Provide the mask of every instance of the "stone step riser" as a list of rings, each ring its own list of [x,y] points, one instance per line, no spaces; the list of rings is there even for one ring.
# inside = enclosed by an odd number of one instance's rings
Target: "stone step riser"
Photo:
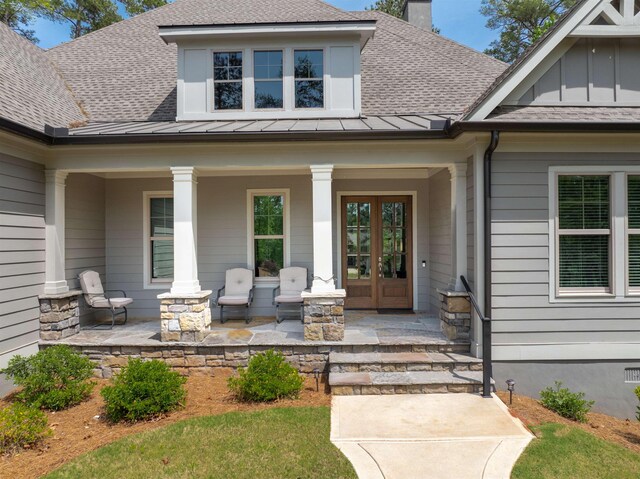
[[[420,352],[433,353],[445,353],[470,354],[470,345],[466,343],[460,344],[438,344],[416,345],[354,345],[351,347],[354,353],[365,353],[369,352],[390,353]]]
[[[418,371],[482,371],[482,363],[442,363],[435,362],[431,363],[371,363],[367,364],[357,363],[352,363],[330,364],[330,372],[340,373],[345,372],[395,372]]]
[[[417,384],[413,385],[353,385],[333,386],[331,389],[332,394],[337,396],[360,395],[380,395],[403,394],[434,394],[457,393],[465,393],[476,394],[482,392],[482,385],[478,384],[434,384],[424,385]]]

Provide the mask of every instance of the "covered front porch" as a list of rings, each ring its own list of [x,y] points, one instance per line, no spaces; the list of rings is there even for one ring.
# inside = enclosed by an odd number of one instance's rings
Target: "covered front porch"
[[[79,326],[59,335],[49,329],[44,340],[60,340],[82,329],[78,339],[94,334],[98,337],[135,337],[148,342],[163,327],[164,301],[200,298],[212,314],[198,335],[182,334],[170,340],[198,343],[235,340],[235,335],[247,334],[254,340],[298,340],[304,325],[291,320],[275,326],[275,308],[271,299],[279,267],[298,266],[308,269],[310,297],[337,299],[339,306],[418,313],[409,322],[404,314],[375,319],[396,328],[351,327],[357,315],[345,320],[343,341],[363,342],[391,337],[388,329],[403,331],[402,338],[439,332],[442,326],[434,320],[440,314],[442,299],[437,291],[462,289],[457,278],[473,276],[473,226],[474,204],[473,200],[475,157],[449,151],[432,157],[415,151],[406,152],[406,162],[383,162],[386,146],[377,151],[368,150],[367,164],[360,151],[345,159],[344,153],[322,156],[336,161],[289,165],[273,151],[265,150],[266,159],[256,165],[254,150],[251,161],[241,154],[233,166],[216,166],[202,158],[188,166],[159,151],[152,168],[142,168],[139,158],[128,164],[110,157],[87,165],[75,157],[59,161],[56,168],[47,171],[47,222],[45,299],[77,295]],[[130,327],[117,326],[110,334],[87,329],[104,321],[104,315],[86,307],[78,290],[77,274],[87,269],[98,271],[106,289],[121,289],[134,300],[129,309]],[[255,295],[249,313],[254,323],[236,330],[217,324],[217,307],[210,308],[215,292],[225,284],[225,270],[241,267],[255,271]],[[386,250],[384,220],[349,219],[348,207],[367,205],[382,212],[385,204],[402,205],[404,217],[393,221],[392,251]],[[278,229],[259,231],[255,199],[276,196],[280,202]],[[369,281],[368,304],[352,302],[365,288]],[[402,302],[380,303],[383,294],[401,296]],[[261,256],[264,244],[277,245],[269,250],[275,257]],[[462,338],[469,340],[469,319]],[[156,332],[144,339],[144,327]],[[372,239],[376,220],[378,224],[377,240]],[[337,340],[320,336],[316,340]],[[388,287],[370,286],[377,282]],[[166,161],[165,169],[156,165]]]

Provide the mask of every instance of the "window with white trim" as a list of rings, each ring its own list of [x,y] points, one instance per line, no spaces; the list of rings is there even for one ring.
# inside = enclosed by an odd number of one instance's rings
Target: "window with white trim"
[[[611,175],[570,175],[560,174],[558,178],[557,202],[558,206],[557,216],[558,220],[557,232],[558,242],[558,286],[561,293],[582,292],[609,293],[611,289],[611,201]]]
[[[242,110],[243,106],[243,55],[242,51],[237,51],[233,52],[214,52],[214,110]]]
[[[629,293],[640,294],[640,175],[627,175],[627,245],[628,265],[627,269]]]
[[[250,207],[250,262],[254,267],[256,282],[274,280],[282,268],[288,265],[288,196],[287,191],[266,191],[250,190],[248,196]]]
[[[294,50],[295,109],[318,108],[324,108],[324,51],[319,50]]]
[[[166,283],[172,281],[174,272],[174,213],[172,196],[159,194],[149,194],[145,197],[148,204],[146,208],[147,214],[145,219],[147,235],[146,241],[148,254],[146,263],[148,283]]]
[[[274,50],[272,51],[254,51],[254,100],[256,109],[283,109],[283,54],[282,50]]]

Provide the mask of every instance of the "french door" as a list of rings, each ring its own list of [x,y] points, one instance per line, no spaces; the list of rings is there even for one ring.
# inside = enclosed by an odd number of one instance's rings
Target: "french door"
[[[342,214],[342,283],[347,292],[346,307],[353,309],[413,309],[412,210],[411,196],[343,196],[341,208]]]

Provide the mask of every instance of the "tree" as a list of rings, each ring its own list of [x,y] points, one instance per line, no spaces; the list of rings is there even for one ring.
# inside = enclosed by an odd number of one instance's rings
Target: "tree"
[[[553,26],[560,16],[575,4],[577,0],[483,0],[480,13],[488,18],[486,26],[491,29],[501,31],[498,39],[491,43],[489,48],[484,52],[500,60],[510,63],[520,56],[527,48]]]
[[[0,21],[4,23],[14,30],[17,33],[35,43],[38,43],[38,39],[35,36],[35,31],[28,28],[33,16],[32,8],[25,0],[0,0]]]

